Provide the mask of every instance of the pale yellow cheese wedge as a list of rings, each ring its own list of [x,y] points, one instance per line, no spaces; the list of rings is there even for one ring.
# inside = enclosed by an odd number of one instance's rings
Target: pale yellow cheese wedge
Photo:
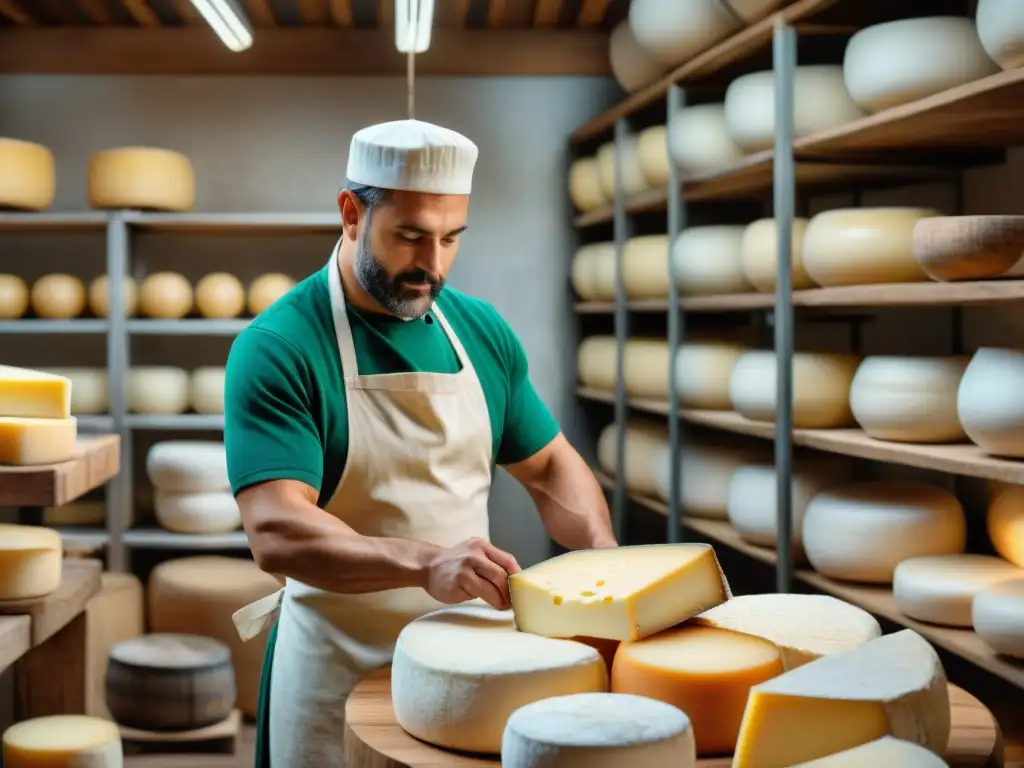
[[[32,418],[0,417],[0,465],[28,466],[59,463],[70,460],[75,457],[77,448],[77,421],[74,417],[64,418]]]
[[[948,768],[948,764],[931,751],[912,743],[891,737],[884,737],[858,747],[794,766],[793,768]]]
[[[123,768],[123,750],[118,726],[109,720],[81,715],[57,715],[26,720],[8,727],[3,736],[3,752],[5,768]]]
[[[62,573],[62,540],[56,531],[44,527],[9,524],[0,524],[0,600],[15,600],[41,597],[51,593],[60,586]]]
[[[10,417],[63,419],[71,416],[71,380],[66,377],[29,369],[0,365],[0,416]]]

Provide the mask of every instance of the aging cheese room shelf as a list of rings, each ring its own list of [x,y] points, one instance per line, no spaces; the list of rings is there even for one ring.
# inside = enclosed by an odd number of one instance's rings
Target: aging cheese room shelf
[[[16,507],[31,507],[58,506],[74,500],[109,481],[118,474],[120,437],[116,435],[80,436],[78,440],[78,454],[75,459],[57,464],[36,466],[0,467],[0,505]]]

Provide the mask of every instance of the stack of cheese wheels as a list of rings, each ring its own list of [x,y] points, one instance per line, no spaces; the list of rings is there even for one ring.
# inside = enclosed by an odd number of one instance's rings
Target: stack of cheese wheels
[[[849,403],[850,387],[860,359],[850,354],[798,352],[792,357],[793,381],[793,397],[792,420],[794,427],[813,429],[849,427],[854,423]],[[735,364],[730,380],[730,400],[734,410],[747,419],[755,421],[774,422],[777,409],[776,376],[776,354],[769,351],[748,351],[743,354]]]
[[[107,317],[109,313],[109,280],[107,275],[103,275],[91,280],[88,289],[88,301],[89,309],[95,317]],[[135,314],[138,303],[138,287],[135,279],[125,276],[123,280],[123,291],[124,317],[130,317]]]
[[[0,464],[21,466],[51,464],[67,461],[74,457],[77,451],[77,420],[71,413],[72,383],[68,378],[36,370],[0,365]]]
[[[103,718],[84,715],[55,715],[28,719],[11,725],[3,734],[3,763],[10,768],[37,766],[87,766],[91,768],[123,768],[124,756],[120,732],[117,724]]]
[[[876,112],[927,97],[997,72],[999,68],[985,52],[972,19],[962,17],[945,16],[903,19],[870,26],[855,33],[847,45],[843,62],[844,79],[849,93],[859,106],[869,112]]]
[[[742,264],[744,227],[731,225],[710,225],[683,229],[672,245],[671,256],[672,275],[681,295],[686,296],[738,293],[749,291],[751,287],[744,273]]]
[[[955,495],[944,489],[923,483],[902,481],[864,481],[819,492],[805,509],[802,531],[804,549],[812,568],[826,576],[849,581],[883,584],[891,583],[896,566],[905,559],[925,555],[956,554],[964,551],[966,543],[966,522],[963,508]]]
[[[627,241],[622,251],[622,276],[624,290],[628,298],[640,300],[647,299],[667,299],[669,291],[669,240],[667,235],[648,235],[631,238]]]
[[[740,28],[741,22],[726,4],[715,0],[681,0],[671,3],[665,3],[661,0],[632,0],[629,11],[629,24],[637,41],[654,59],[667,68],[675,67],[723,39]]]
[[[763,292],[774,292],[776,288],[778,257],[778,229],[774,219],[762,219],[749,224],[744,231],[741,244],[741,264],[743,273],[747,281],[757,290]],[[794,218],[791,227],[791,252],[790,256],[792,289],[797,290],[812,288],[815,284],[806,271],[803,260],[803,243],[808,221],[802,218]]]
[[[767,459],[765,446],[736,443],[717,445],[698,443],[688,443],[683,445],[677,469],[680,477],[680,505],[684,513],[695,517],[725,519],[728,514],[729,489],[733,473],[743,465]],[[654,489],[658,497],[669,503],[672,468],[670,448],[664,445],[655,456],[653,470]]]
[[[622,193],[627,197],[646,190],[648,186],[641,170],[637,138],[636,136],[628,136],[621,144],[621,157],[616,159],[617,146],[615,142],[604,143],[598,150],[597,157],[602,193],[609,201],[615,198],[617,166],[622,169]]]
[[[1024,353],[1020,350],[982,347],[973,355],[961,380],[957,398],[957,416],[969,439],[986,452],[993,455],[1016,458],[1024,457]]]
[[[1024,659],[1024,575],[1011,581],[1002,581],[995,585],[987,588],[974,597],[972,604],[972,624],[977,635],[997,653],[1019,659]]]
[[[192,372],[191,377],[190,389],[192,409],[197,413],[204,414],[223,414],[224,407],[225,367],[208,366],[199,368]]]
[[[232,531],[241,525],[240,510],[230,489],[224,443],[210,441],[172,440],[155,443],[147,454],[146,471],[154,489],[154,510],[158,523],[167,530],[181,533],[212,533]]]
[[[1001,582],[1024,578],[1023,570],[1000,558],[986,555],[962,554],[919,556],[902,560],[895,569],[893,576],[893,597],[896,605],[903,614],[916,620],[939,625],[968,628],[972,626],[972,603],[976,595]]]
[[[810,65],[796,67],[794,82],[794,135],[800,137],[839,126],[860,118],[864,114],[851,97],[844,84],[842,67],[834,65]],[[769,149],[774,145],[775,125],[774,72],[770,70],[744,75],[734,80],[726,90],[724,103],[726,124],[730,136],[746,153]]]
[[[105,414],[108,409],[108,374],[105,368],[79,367],[52,367],[47,369],[48,373],[66,378],[71,381],[71,411],[72,415],[89,414]]]
[[[666,68],[651,56],[637,41],[627,19],[623,19],[613,30],[609,38],[609,59],[613,75],[621,87],[628,92],[636,92],[648,86],[663,75]]]
[[[617,380],[617,341],[614,336],[606,335],[597,335],[584,338],[578,350],[578,376],[582,385],[591,388],[606,391],[611,391],[615,389]]]
[[[17,319],[23,317],[30,305],[30,292],[29,287],[25,280],[19,276],[10,274],[0,274],[0,320]]]
[[[704,341],[695,340],[683,343],[677,350],[674,363],[676,391],[680,404],[686,408],[716,410],[730,410],[732,406],[730,396],[730,382],[734,368],[744,351],[744,347],[738,343],[712,340]]]
[[[281,273],[266,273],[253,280],[248,289],[247,298],[247,308],[249,313],[254,316],[259,314],[291,290],[295,285],[295,280],[289,276]]]
[[[617,258],[615,242],[599,242],[584,245],[579,248],[574,256],[571,268],[571,285],[581,300],[588,301],[609,301],[615,298],[616,283],[615,279]]]
[[[237,706],[246,716],[255,717],[257,713],[261,670],[266,644],[266,635],[242,642],[233,623],[232,614],[250,603],[277,591],[281,586],[275,578],[262,570],[250,559],[218,556],[198,556],[171,559],[163,562],[151,572],[147,585],[148,624],[152,631],[164,633],[192,633],[216,639],[230,648],[237,690]]]
[[[655,490],[654,460],[658,453],[668,442],[667,424],[650,419],[637,419],[630,420],[625,429],[625,465],[623,473],[626,485],[630,490],[640,494],[653,495]],[[618,432],[617,425],[613,423],[606,426],[601,432],[598,440],[597,451],[598,462],[605,471],[613,475],[618,473],[616,444]]]
[[[56,591],[61,584],[63,551],[61,538],[58,532],[49,528],[0,523],[0,563],[3,569],[3,577],[0,581],[0,601],[19,600],[43,597]]]
[[[246,293],[242,283],[236,276],[223,272],[213,272],[200,279],[195,288],[195,306],[202,317],[214,319],[235,318],[242,314],[246,307]]]
[[[653,188],[664,188],[669,182],[669,159],[667,143],[667,129],[665,125],[655,125],[641,131],[637,137],[637,145],[638,159],[641,172],[648,187]]]
[[[141,581],[134,575],[127,573],[103,572],[101,576],[101,590],[91,597],[86,606],[86,714],[110,719],[111,715],[105,704],[105,681],[110,649],[116,644],[143,635],[145,628],[144,595]]]
[[[979,0],[975,20],[980,41],[988,55],[1004,70],[1024,66],[1024,8],[1014,0]]]
[[[989,500],[986,521],[987,533],[994,549],[999,555],[1020,568],[1024,568],[1024,487],[1017,485],[1006,485],[993,494]]]
[[[570,164],[568,186],[569,196],[576,209],[585,213],[602,207],[610,202],[606,197],[602,188],[598,162],[596,156],[587,156],[579,159]]]
[[[1004,274],[1019,262],[1024,251],[1024,216],[1002,215],[982,216],[937,216],[924,218],[916,222],[913,232],[914,255],[923,270],[930,278],[940,281],[974,280],[994,278]]]
[[[55,164],[52,152],[46,146],[22,140],[0,137],[0,207],[31,211],[40,211],[50,206],[54,201],[56,183]]]
[[[921,358],[879,355],[866,357],[857,370],[850,389],[850,404],[853,415],[860,427],[871,437],[882,440],[912,443],[960,442],[965,436],[957,415],[957,393],[968,362],[968,357]]]
[[[122,147],[99,152],[90,158],[87,176],[87,193],[90,207],[104,209],[142,209],[176,211],[189,211],[195,204],[195,172],[187,156],[166,149],[147,147]]]
[[[126,400],[129,411],[136,413],[153,414],[179,414],[188,410],[191,400],[191,375],[185,369],[173,366],[136,366],[128,371]]]
[[[836,209],[818,214],[811,219],[804,234],[803,257],[805,269],[812,280],[820,286],[921,282],[929,279],[915,258],[913,236],[916,223],[923,218],[939,215],[937,210],[922,208],[889,207]]]
[[[193,287],[183,275],[168,271],[151,274],[143,280],[139,289],[138,307],[141,314],[149,318],[172,319],[182,319],[193,310],[194,298]]]
[[[667,140],[669,156],[682,175],[694,175],[712,172],[733,165],[742,159],[744,152],[728,133],[724,103],[714,103],[681,108],[669,124]]]
[[[668,397],[668,385],[670,362],[670,354],[668,342],[664,339],[648,338],[631,338],[625,342],[624,357],[624,382],[627,394],[633,397],[665,401]]]
[[[67,274],[55,273],[43,276],[33,283],[30,295],[30,304],[35,315],[40,318],[49,319],[68,319],[80,316],[84,311],[86,304],[86,290],[84,282],[80,278]]]

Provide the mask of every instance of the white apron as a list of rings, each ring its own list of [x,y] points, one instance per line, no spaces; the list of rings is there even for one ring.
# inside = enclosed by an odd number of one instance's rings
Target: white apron
[[[489,540],[487,505],[492,476],[492,435],[485,396],[471,361],[438,307],[433,312],[456,352],[462,370],[455,374],[415,373],[360,375],[338,267],[338,243],[329,266],[330,295],[347,399],[349,446],[343,476],[325,510],[365,536],[398,537],[449,547],[474,536]],[[398,633],[409,621],[444,606],[419,588],[394,589],[376,593],[347,595],[327,592],[289,578],[284,589],[234,614],[239,633],[247,640],[279,618],[271,678],[270,711],[270,756],[272,768],[344,768],[344,709],[349,692],[366,673],[390,664]]]

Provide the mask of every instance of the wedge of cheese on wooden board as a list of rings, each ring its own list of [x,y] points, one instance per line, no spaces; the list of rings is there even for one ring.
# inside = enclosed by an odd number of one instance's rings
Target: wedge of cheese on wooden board
[[[0,416],[28,418],[42,418],[65,419],[71,417],[71,400],[72,384],[70,379],[66,377],[19,367],[0,365]]]
[[[948,764],[934,753],[916,744],[891,737],[884,737],[863,745],[795,766],[794,768],[948,768]]]
[[[74,417],[66,418],[29,418],[0,416],[0,465],[33,466],[59,463],[73,459],[77,452],[77,421]]]

